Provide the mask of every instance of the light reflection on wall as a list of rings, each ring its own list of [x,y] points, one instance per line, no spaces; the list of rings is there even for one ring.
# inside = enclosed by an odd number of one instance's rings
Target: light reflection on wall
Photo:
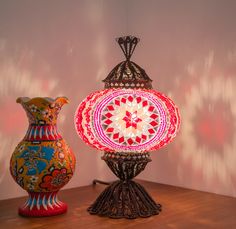
[[[1,108],[0,117],[0,137],[1,141],[0,148],[0,185],[3,179],[11,179],[8,170],[10,157],[15,147],[23,137],[27,128],[27,118],[22,108],[15,102],[17,97],[24,96],[32,97],[39,96],[50,96],[52,91],[57,86],[57,81],[53,79],[47,79],[47,80],[35,78],[27,65],[33,60],[32,50],[20,50],[13,56],[9,57],[9,51],[7,41],[2,39],[0,43],[0,74],[1,78],[0,85],[0,104]]]
[[[236,75],[230,77],[224,76],[224,74],[214,62],[214,56],[212,52],[205,62],[203,70],[195,69],[193,65],[189,73],[190,75],[194,74],[198,75],[199,82],[195,84],[185,96],[186,103],[182,106],[181,112],[183,121],[181,134],[182,150],[182,159],[194,167],[191,169],[203,171],[203,181],[210,183],[215,181],[220,182],[222,186],[230,186],[234,191],[233,195],[236,195],[236,184],[232,178],[235,174],[235,169],[233,165],[236,160],[236,134],[235,130],[236,124],[236,83],[235,81]]]
[[[24,96],[32,97],[39,96],[48,96],[54,98],[58,96],[68,96],[70,104],[64,107],[59,116],[58,125],[59,131],[71,147],[77,158],[75,175],[65,188],[87,185],[95,178],[105,179],[112,179],[112,174],[100,158],[101,154],[84,145],[78,138],[74,129],[73,117],[77,106],[90,92],[101,89],[103,85],[101,81],[117,61],[120,54],[119,49],[115,43],[114,38],[121,35],[124,27],[124,1],[107,0],[63,1],[52,0],[45,5],[45,1],[32,1],[24,0],[14,3],[10,1],[0,1],[0,127],[1,142],[0,147],[0,199],[14,197],[25,194],[14,182],[9,173],[9,159],[16,145],[23,137],[27,128],[27,119],[23,109],[15,101],[17,97]],[[94,168],[88,172],[88,168]]]
[[[134,54],[133,60],[142,66],[152,78],[154,87],[170,96],[179,107],[182,115],[182,128],[179,135],[174,142],[164,149],[152,154],[153,161],[141,175],[143,179],[236,196],[235,143],[235,129],[236,109],[235,105],[236,89],[236,63],[235,28],[235,1],[208,0],[191,1],[187,0],[174,1],[154,0],[139,0],[120,1],[112,0],[59,1],[53,0],[45,6],[44,1],[15,1],[13,5],[10,1],[0,1],[0,104],[1,108],[0,115],[0,198],[18,196],[11,190],[17,187],[8,172],[9,158],[17,143],[23,136],[27,127],[27,120],[22,108],[14,102],[17,96],[68,96],[70,103],[60,114],[60,120],[65,120],[61,129],[62,134],[71,146],[78,158],[77,171],[88,171],[88,168],[93,167],[92,171],[77,174],[68,185],[86,185],[95,177],[109,179],[111,173],[100,159],[100,155],[87,147],[78,139],[74,130],[73,121],[74,112],[79,102],[89,93],[104,87],[100,81],[123,57],[118,46],[114,42],[114,37],[130,34],[142,38]],[[221,128],[221,134],[215,131]],[[219,110],[225,110],[219,114]],[[225,143],[220,145],[220,141]]]
[[[141,38],[140,46],[134,54],[135,61],[142,64],[142,66],[153,80],[153,86],[171,97],[179,107],[182,119],[182,124],[179,134],[173,142],[166,147],[152,154],[152,161],[139,178],[156,182],[163,183],[232,196],[236,196],[236,172],[234,168],[236,163],[235,145],[236,141],[236,111],[236,42],[236,30],[232,29],[235,25],[235,17],[236,1],[206,0],[191,1],[185,0],[174,1],[154,0],[139,0],[130,0],[129,24],[131,33]],[[144,11],[146,16],[140,18]]]

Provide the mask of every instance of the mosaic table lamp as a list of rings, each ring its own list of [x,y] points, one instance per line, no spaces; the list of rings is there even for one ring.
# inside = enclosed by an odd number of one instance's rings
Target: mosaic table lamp
[[[75,116],[75,126],[78,134],[84,142],[98,150],[105,152],[102,158],[107,164],[112,171],[120,180],[116,181],[107,187],[100,195],[97,199],[88,209],[89,213],[114,218],[128,218],[147,217],[157,214],[161,211],[161,205],[156,203],[141,185],[132,180],[132,179],[145,169],[146,164],[151,161],[149,152],[156,150],[164,146],[174,138],[179,128],[180,120],[178,109],[175,105],[172,100],[159,92],[152,89],[152,81],[141,67],[129,60],[139,40],[138,38],[130,36],[117,38],[117,41],[125,55],[126,60],[118,64],[109,74],[104,81],[106,89],[95,92],[87,96],[78,107]]]

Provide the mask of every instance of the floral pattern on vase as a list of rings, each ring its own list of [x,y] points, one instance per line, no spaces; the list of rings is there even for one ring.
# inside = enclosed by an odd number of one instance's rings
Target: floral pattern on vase
[[[16,148],[11,158],[10,165],[10,170],[13,177],[18,184],[29,193],[29,198],[23,206],[19,208],[19,214],[26,216],[47,216],[60,214],[66,212],[68,206],[57,199],[57,193],[63,186],[67,184],[73,175],[75,167],[75,157],[69,146],[58,132],[56,123],[58,115],[63,105],[68,102],[68,99],[64,97],[60,97],[55,99],[38,97],[32,99],[25,97],[17,98],[17,102],[21,104],[25,110],[29,120],[29,127],[25,136]]]

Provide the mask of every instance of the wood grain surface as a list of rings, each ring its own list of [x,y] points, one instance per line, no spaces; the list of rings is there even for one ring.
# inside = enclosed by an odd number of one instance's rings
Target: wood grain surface
[[[222,229],[236,229],[236,198],[229,197],[208,193],[181,188],[172,186],[154,183],[142,181],[137,181],[141,183],[152,196],[155,201],[162,204],[162,212],[158,215],[147,218],[141,218],[133,220],[121,219],[112,219],[100,217],[94,215],[90,215],[86,210],[90,204],[94,201],[99,194],[106,186],[100,184],[66,190],[61,191],[59,195],[60,200],[67,202],[69,206],[67,214],[57,216],[40,218],[27,218],[18,216],[17,212],[18,206],[22,204],[26,198],[18,198],[0,201],[0,229],[26,229],[30,228],[37,229],[46,229],[50,228],[61,229],[68,229],[72,228],[81,229],[126,229],[130,228],[141,229],[141,228],[148,229],[203,229],[207,228]]]

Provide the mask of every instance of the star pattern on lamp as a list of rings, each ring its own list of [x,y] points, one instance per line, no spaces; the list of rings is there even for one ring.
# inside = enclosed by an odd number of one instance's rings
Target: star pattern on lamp
[[[126,116],[121,120],[124,120],[126,123],[126,128],[132,127],[136,129],[137,129],[137,125],[139,121],[140,122],[143,120],[137,117],[137,111],[135,111],[132,113],[128,111],[126,111]]]
[[[102,124],[103,130],[105,134],[113,143],[121,145],[133,146],[137,146],[140,144],[144,144],[149,141],[153,139],[160,129],[158,124],[159,122],[159,114],[160,112],[156,106],[144,96],[136,95],[135,94],[125,93],[117,96],[105,105],[101,113],[103,113],[102,120]]]

